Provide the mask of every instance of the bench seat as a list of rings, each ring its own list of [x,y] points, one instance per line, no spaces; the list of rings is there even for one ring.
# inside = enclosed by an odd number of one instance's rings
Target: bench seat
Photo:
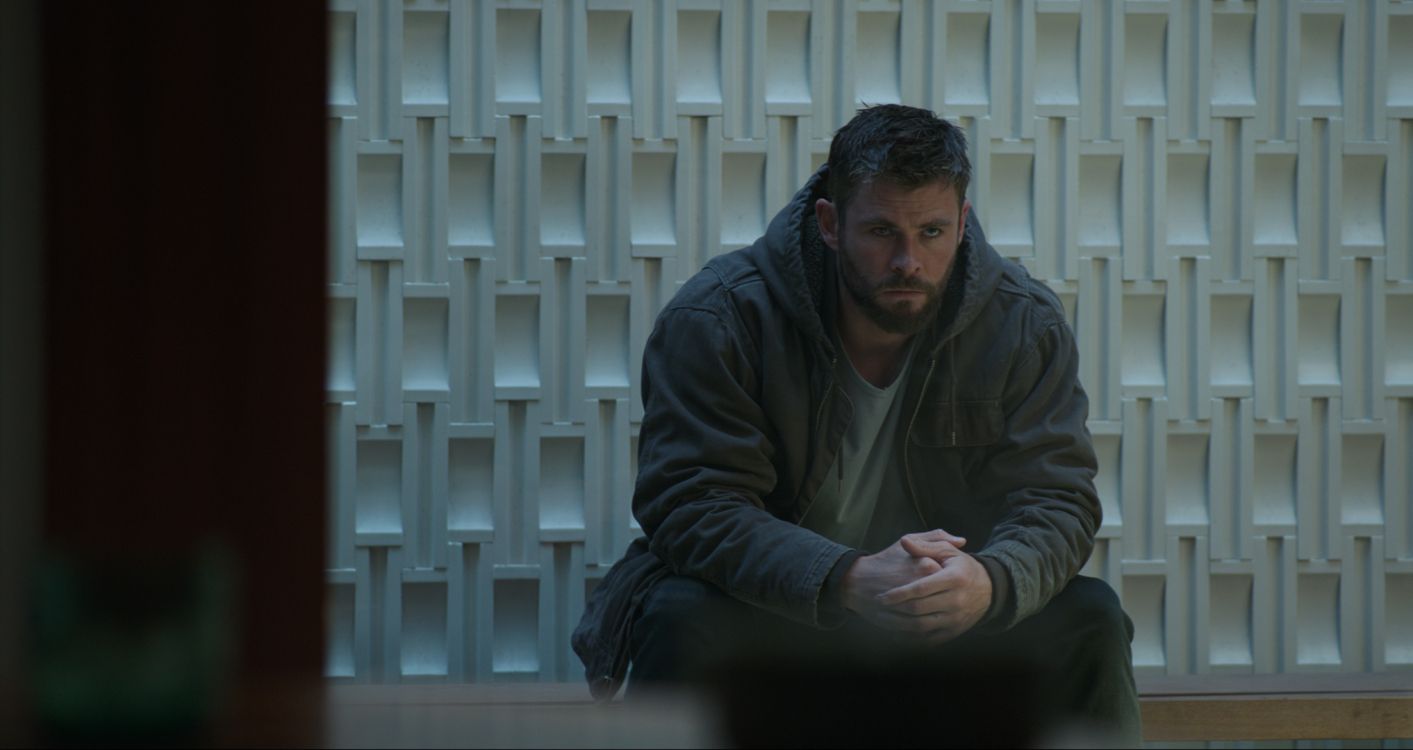
[[[618,702],[606,709],[593,705],[582,682],[557,683],[352,685],[335,683],[326,689],[325,745],[398,745],[402,740],[425,746],[554,744],[568,746],[622,745],[707,746],[721,743],[710,711],[697,700],[663,701],[647,711],[636,711]],[[1413,671],[1385,673],[1337,674],[1139,676],[1146,742],[1355,739],[1413,739]]]
[[[1373,739],[1413,739],[1413,672],[1344,674],[1197,675],[1138,678],[1144,723],[1144,736],[1147,741]]]

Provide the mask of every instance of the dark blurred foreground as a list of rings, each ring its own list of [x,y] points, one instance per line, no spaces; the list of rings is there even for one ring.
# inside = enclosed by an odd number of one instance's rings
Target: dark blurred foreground
[[[992,654],[938,656],[922,650],[896,650],[885,655],[838,652],[827,653],[779,641],[738,655],[715,674],[714,695],[721,703],[726,735],[739,747],[988,747],[1023,748],[1049,745],[1060,729],[1044,698],[1040,669],[1021,658]]]
[[[325,228],[325,11],[322,3],[51,2],[8,0],[0,5],[0,145],[0,579],[0,744],[176,744],[213,741],[222,717],[271,686],[319,684],[321,669],[324,510],[323,411]],[[316,737],[318,713],[268,735],[293,745]]]

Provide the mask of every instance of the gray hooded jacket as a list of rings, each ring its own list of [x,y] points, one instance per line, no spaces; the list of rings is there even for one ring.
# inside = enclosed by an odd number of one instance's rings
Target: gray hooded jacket
[[[841,356],[828,335],[837,296],[834,253],[820,240],[813,205],[825,190],[824,167],[810,179],[752,246],[714,258],[685,284],[660,314],[645,348],[642,379],[644,409],[633,511],[644,532],[594,591],[572,639],[595,697],[606,700],[616,692],[626,673],[629,631],[643,597],[665,574],[689,575],[711,583],[738,599],[802,623],[828,628],[843,621],[834,579],[859,553],[797,525],[830,472],[852,413],[837,374]],[[925,529],[941,528],[968,539],[966,549],[985,566],[993,581],[994,600],[984,626],[1002,630],[1043,607],[1079,570],[1090,553],[1102,514],[1093,484],[1097,464],[1085,423],[1088,401],[1078,382],[1076,343],[1055,295],[989,246],[972,213],[935,325],[925,329],[904,390],[895,461]]]

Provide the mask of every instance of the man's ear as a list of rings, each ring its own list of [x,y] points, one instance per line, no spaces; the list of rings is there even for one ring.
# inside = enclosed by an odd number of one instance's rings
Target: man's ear
[[[838,236],[839,228],[838,215],[832,202],[823,198],[816,200],[815,207],[821,238],[831,249],[838,250]]]
[[[964,201],[960,211],[959,222],[959,238],[965,237],[967,220],[972,205],[969,199]]]

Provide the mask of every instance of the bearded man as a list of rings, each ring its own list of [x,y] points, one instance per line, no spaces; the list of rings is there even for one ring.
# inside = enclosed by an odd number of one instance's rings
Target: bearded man
[[[644,410],[633,511],[644,532],[594,591],[573,641],[597,697],[611,697],[627,675],[630,695],[702,679],[705,669],[768,632],[792,634],[773,643],[826,643],[819,652],[895,666],[894,653],[1024,656],[1057,715],[1133,745],[1139,741],[1138,709],[1131,668],[1132,625],[1107,583],[1077,574],[1089,555],[1102,515],[1095,488],[1096,458],[1086,426],[1087,399],[1078,381],[1075,339],[1055,294],[989,246],[965,196],[971,174],[963,132],[930,111],[898,104],[865,108],[834,135],[829,158],[752,246],[714,258],[683,286],[660,314],[645,349],[642,382]]]

